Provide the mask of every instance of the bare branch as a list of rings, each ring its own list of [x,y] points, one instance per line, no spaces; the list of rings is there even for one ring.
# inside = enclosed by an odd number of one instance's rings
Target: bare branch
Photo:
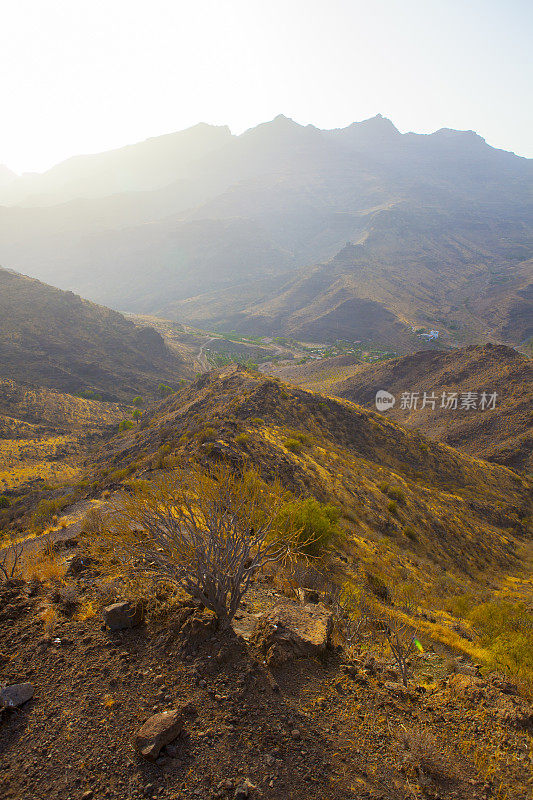
[[[229,625],[242,599],[258,571],[266,564],[283,558],[288,548],[287,543],[276,537],[274,522],[287,494],[278,486],[267,486],[252,469],[236,477],[227,465],[217,465],[207,474],[195,468],[165,474],[149,488],[144,487],[112,503],[92,544],[107,549],[108,559],[117,563],[132,573],[156,580],[163,579],[186,590],[194,598],[215,612],[224,625]]]

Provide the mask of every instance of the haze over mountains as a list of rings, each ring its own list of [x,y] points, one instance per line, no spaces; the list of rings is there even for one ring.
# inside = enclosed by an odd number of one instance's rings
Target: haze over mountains
[[[532,161],[491,147],[477,134],[444,129],[430,135],[400,134],[390,121],[380,116],[330,132],[298,124],[282,116],[235,137],[228,128],[203,125],[106,153],[70,159],[41,175],[17,177],[4,170],[0,178],[0,263],[120,310],[163,315],[200,326],[267,334],[282,333],[312,340],[350,339],[371,340],[407,353],[416,343],[411,327],[437,328],[445,343],[460,344],[490,340],[522,345],[532,334]]]

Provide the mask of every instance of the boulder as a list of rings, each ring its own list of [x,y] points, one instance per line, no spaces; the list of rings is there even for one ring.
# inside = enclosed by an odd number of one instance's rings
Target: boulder
[[[135,737],[135,749],[145,758],[154,762],[157,759],[162,748],[166,745],[170,744],[181,732],[183,728],[183,720],[182,711],[178,710],[167,710],[149,718],[139,730]]]
[[[0,692],[0,705],[6,708],[14,708],[22,705],[32,698],[34,694],[34,687],[29,683],[21,683],[5,687]]]
[[[247,779],[236,788],[234,795],[235,800],[246,800],[251,797],[252,794],[257,787],[248,780]]]
[[[105,623],[112,631],[131,628],[141,625],[144,620],[144,607],[141,602],[123,601],[110,605],[104,609],[104,617]]]
[[[296,658],[315,657],[323,655],[329,645],[333,624],[332,614],[323,605],[308,605],[304,606],[278,607],[259,618],[249,642],[261,650],[269,666],[277,666]]]

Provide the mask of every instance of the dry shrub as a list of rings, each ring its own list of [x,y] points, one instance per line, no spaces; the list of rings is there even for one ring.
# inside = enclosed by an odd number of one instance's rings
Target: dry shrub
[[[44,634],[50,638],[53,634],[57,621],[57,610],[51,606],[47,606],[41,614],[41,618],[43,625]]]
[[[18,577],[21,573],[23,549],[23,543],[19,543],[12,541],[9,545],[5,546],[0,552],[0,582],[5,582]]]
[[[456,771],[445,751],[430,731],[425,726],[417,726],[409,729],[401,727],[400,732],[400,738],[409,755],[412,764],[418,773],[430,778],[437,782],[442,782],[457,779]]]
[[[229,625],[245,593],[259,570],[268,562],[281,560],[288,552],[288,543],[278,537],[275,521],[288,496],[279,483],[266,485],[255,470],[249,469],[236,476],[228,465],[218,464],[205,472],[196,466],[164,474],[148,485],[138,486],[111,502],[107,511],[88,518],[82,534],[105,573],[112,577],[122,576],[136,590],[162,583],[181,588],[216,614],[222,624]]]
[[[49,582],[60,581],[64,578],[66,570],[66,566],[64,562],[58,558],[52,543],[48,543],[43,550],[36,549],[24,554],[23,576],[27,581],[38,580],[41,582]]]

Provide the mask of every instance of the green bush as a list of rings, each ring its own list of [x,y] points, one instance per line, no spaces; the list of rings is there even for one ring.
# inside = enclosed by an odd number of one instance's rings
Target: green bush
[[[143,406],[144,405],[144,401],[142,397],[141,396],[137,396],[132,400],[133,405],[137,407],[138,408]]]
[[[130,430],[134,427],[134,423],[130,420],[123,420],[119,423],[118,430],[120,432],[124,432],[122,431]]]
[[[396,500],[391,500],[388,504],[388,511],[393,514],[396,514],[398,506],[398,504]]]
[[[379,599],[385,602],[390,602],[391,598],[389,589],[382,579],[373,573],[367,572],[365,573],[366,587],[369,592]]]
[[[0,495],[0,509],[4,509],[10,507],[10,500],[4,495]]]
[[[83,389],[79,394],[80,397],[84,399],[90,399],[99,401],[103,400],[101,394],[91,389]]]
[[[211,427],[207,427],[198,433],[198,438],[200,442],[204,442],[208,440],[216,439],[216,433],[215,429]]]
[[[240,445],[246,445],[248,442],[250,438],[249,434],[245,432],[241,432],[243,433],[238,434],[235,438],[236,443]]]
[[[313,556],[317,556],[328,547],[339,533],[338,522],[340,515],[340,510],[331,504],[323,504],[312,498],[303,500],[297,500],[286,503],[277,518],[277,526],[280,532],[289,537],[295,537],[298,549],[303,553]]]
[[[284,446],[289,450],[294,453],[299,453],[303,450],[303,446],[302,442],[298,439],[292,437],[284,439]]]
[[[171,387],[163,383],[159,383],[158,388],[158,392],[161,397],[166,397],[174,393],[174,389]],[[184,380],[179,382],[180,387],[185,384]]]
[[[401,504],[405,504],[406,497],[404,491],[398,487],[394,486],[388,487],[387,493],[390,498]]]
[[[63,497],[51,499],[44,499],[39,502],[33,514],[33,521],[36,526],[48,524],[61,510],[73,502],[72,496],[68,495]]]
[[[466,619],[474,606],[476,601],[473,595],[465,593],[466,594],[453,595],[446,600],[445,607],[454,616]]]

